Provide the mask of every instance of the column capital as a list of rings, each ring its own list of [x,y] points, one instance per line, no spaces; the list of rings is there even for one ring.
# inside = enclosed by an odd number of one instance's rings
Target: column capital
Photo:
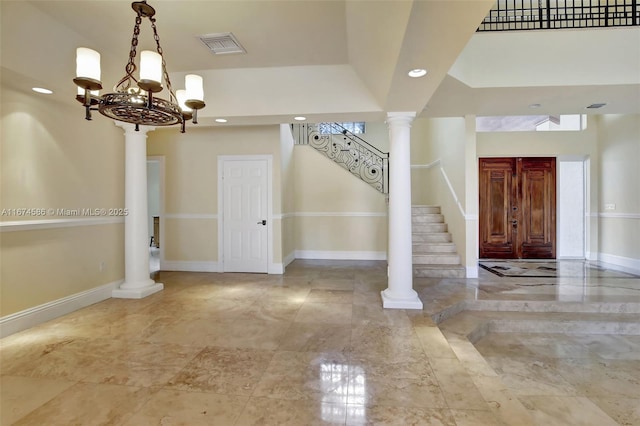
[[[416,118],[416,112],[388,112],[386,121],[385,121],[388,125],[397,124],[410,126],[411,122]]]

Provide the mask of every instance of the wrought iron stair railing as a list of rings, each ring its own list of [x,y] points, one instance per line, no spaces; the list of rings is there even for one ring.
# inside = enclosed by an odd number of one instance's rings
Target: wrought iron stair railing
[[[383,194],[388,194],[388,182],[389,154],[382,151],[337,123],[322,123],[322,132],[318,124],[291,124],[293,138],[297,144],[309,145]]]
[[[494,6],[478,28],[477,32],[492,31],[527,30],[578,28],[615,27],[634,26],[640,25],[640,0],[497,0]]]

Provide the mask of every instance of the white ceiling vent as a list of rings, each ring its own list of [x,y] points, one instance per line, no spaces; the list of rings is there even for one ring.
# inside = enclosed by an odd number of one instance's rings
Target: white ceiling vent
[[[240,44],[232,33],[216,33],[212,34],[203,35],[199,37],[202,42],[215,54],[243,53],[247,52]]]

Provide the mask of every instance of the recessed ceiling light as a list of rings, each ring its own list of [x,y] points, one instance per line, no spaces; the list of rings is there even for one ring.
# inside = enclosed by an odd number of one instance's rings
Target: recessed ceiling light
[[[541,104],[537,103],[533,103],[535,104],[531,104],[530,103],[529,108],[535,109],[536,108],[540,108],[541,106]]]
[[[32,90],[38,93],[45,94],[51,94],[54,92],[50,90],[45,88],[37,87],[33,87]]]
[[[588,109],[597,109],[606,106],[606,103],[595,103],[585,107]]]
[[[222,118],[219,118],[215,119],[216,122],[221,123],[226,123],[227,121],[227,119]]]
[[[298,116],[294,117],[294,120],[301,121],[307,120],[306,119],[306,117],[302,116]]]
[[[425,69],[413,69],[407,73],[411,77],[416,78],[421,77],[427,74],[427,70]]]

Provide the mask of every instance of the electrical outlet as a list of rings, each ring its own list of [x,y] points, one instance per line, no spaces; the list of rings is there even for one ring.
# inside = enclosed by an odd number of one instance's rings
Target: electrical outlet
[[[604,207],[605,210],[611,211],[616,209],[616,204],[612,203],[608,203],[610,204],[605,204]]]

